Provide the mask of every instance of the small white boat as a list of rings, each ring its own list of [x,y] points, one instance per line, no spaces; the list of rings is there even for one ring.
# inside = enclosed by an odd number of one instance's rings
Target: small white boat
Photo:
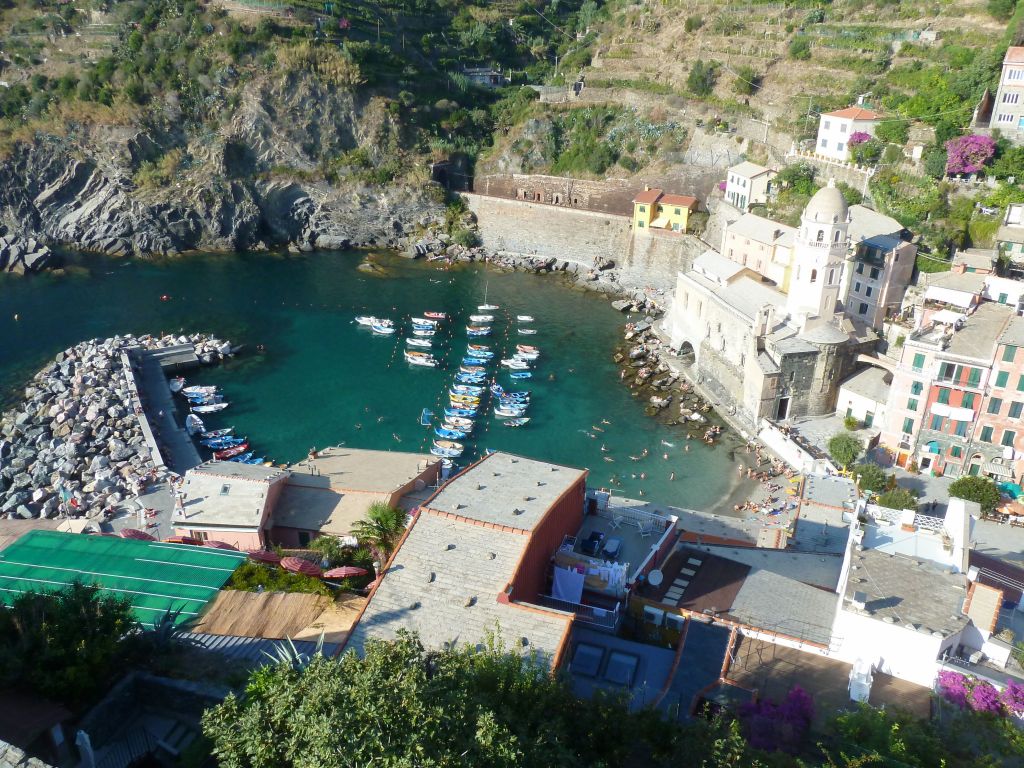
[[[470,315],[469,319],[475,323],[491,323],[494,319],[494,315],[484,314],[473,314],[475,315]]]
[[[406,343],[411,347],[428,348],[432,347],[432,341],[428,339],[422,338],[406,338]]]
[[[193,385],[193,386],[184,387],[179,391],[186,396],[206,396],[216,394],[217,390],[217,387],[212,385],[206,386]]]
[[[500,419],[509,418],[522,418],[526,412],[526,406],[519,407],[508,405],[503,405],[494,407],[494,413],[496,417]]]
[[[518,322],[534,322],[534,317],[529,315],[517,315],[516,318]]]
[[[378,323],[378,319],[374,316],[356,316],[355,320],[357,324],[365,326],[371,326]]]
[[[189,435],[193,435],[205,432],[205,426],[201,418],[193,413],[189,413],[185,419],[185,426]]]
[[[176,393],[181,391],[185,383],[185,379],[182,377],[174,377],[169,382],[169,388],[172,393]]]
[[[530,366],[527,361],[513,358],[509,359],[504,359],[501,361],[501,365],[512,370],[527,370]]]
[[[415,317],[411,317],[411,322],[424,325],[429,325],[435,328],[438,324],[438,321],[434,319],[428,318]]]
[[[539,352],[525,352],[517,351],[514,356],[513,359],[528,361],[536,361],[539,357]]]
[[[498,310],[500,306],[485,303],[477,307],[478,311],[483,312]]]
[[[519,328],[517,332],[521,335],[535,335],[538,331],[535,329]]]
[[[405,359],[411,364],[426,367],[437,367],[438,361],[428,354],[421,352],[406,350],[404,354]]]
[[[191,409],[193,413],[212,413],[220,411],[228,407],[229,403],[225,402],[211,404],[194,406]]]
[[[426,337],[431,337],[435,335],[435,331],[431,330],[417,329],[413,329],[412,332],[414,336],[423,338]]]
[[[539,348],[534,346],[523,344],[517,344],[516,347],[517,351],[527,353],[538,353],[540,352]]]
[[[425,311],[424,316],[429,319],[441,321],[446,319],[447,315],[445,313],[434,311]]]
[[[441,449],[455,452],[456,451],[460,453],[464,450],[464,445],[461,443],[449,440],[434,440],[433,444]]]
[[[373,332],[382,335],[391,335],[396,333],[396,329],[392,326],[386,325],[375,324],[371,326]]]

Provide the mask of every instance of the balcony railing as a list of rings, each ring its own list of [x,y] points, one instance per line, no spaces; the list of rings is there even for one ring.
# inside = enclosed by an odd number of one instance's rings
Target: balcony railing
[[[603,609],[598,607],[564,600],[548,595],[540,595],[537,601],[540,606],[546,607],[565,612],[574,613],[579,621],[606,629],[613,630],[617,627],[620,617],[620,603],[616,603],[614,609]]]

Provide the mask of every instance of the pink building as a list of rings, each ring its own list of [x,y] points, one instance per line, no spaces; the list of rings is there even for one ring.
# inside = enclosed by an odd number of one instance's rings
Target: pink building
[[[175,535],[192,537],[201,541],[213,540],[226,542],[242,550],[263,548],[268,543],[264,532],[271,512],[286,483],[289,473],[285,470],[225,461],[208,461],[186,472],[181,502],[173,517]]]
[[[998,481],[1020,482],[1024,474],[1024,424],[1021,419],[1024,406],[1024,320],[1021,316],[1013,316],[998,339],[988,395],[982,407],[967,463],[967,474],[988,476]]]

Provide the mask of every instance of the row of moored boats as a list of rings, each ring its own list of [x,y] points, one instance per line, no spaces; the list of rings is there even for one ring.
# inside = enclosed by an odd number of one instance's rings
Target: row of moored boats
[[[171,391],[186,399],[190,408],[185,420],[186,431],[204,447],[210,451],[215,459],[255,465],[265,465],[273,462],[262,456],[256,456],[256,452],[250,449],[250,440],[246,437],[234,436],[234,426],[209,430],[203,420],[202,415],[217,413],[226,409],[229,405],[215,386],[192,385],[187,387],[184,378],[178,377],[171,380],[170,385]]]

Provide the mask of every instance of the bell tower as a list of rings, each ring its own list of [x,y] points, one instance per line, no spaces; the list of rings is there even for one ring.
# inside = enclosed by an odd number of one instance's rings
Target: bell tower
[[[830,179],[829,184],[814,195],[803,212],[794,244],[793,273],[790,280],[786,306],[789,314],[804,327],[810,319],[816,322],[829,322],[836,316],[843,266],[849,247],[848,229],[850,218],[847,204],[842,194],[835,185],[834,179]]]

